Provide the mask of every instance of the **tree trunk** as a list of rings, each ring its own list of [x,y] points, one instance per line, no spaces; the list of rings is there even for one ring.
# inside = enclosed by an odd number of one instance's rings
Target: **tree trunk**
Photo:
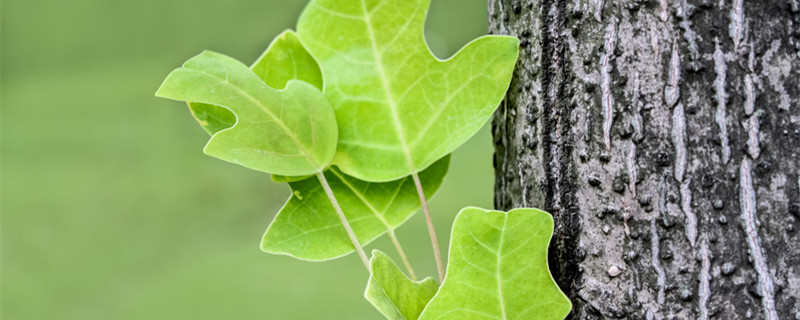
[[[516,35],[522,40],[520,60],[507,97],[494,118],[493,131],[496,147],[496,207],[505,210],[516,207],[540,207],[554,214],[556,230],[549,253],[552,273],[574,304],[571,319],[800,319],[800,237],[797,230],[800,211],[800,18],[799,0],[617,0],[489,0],[491,33]]]

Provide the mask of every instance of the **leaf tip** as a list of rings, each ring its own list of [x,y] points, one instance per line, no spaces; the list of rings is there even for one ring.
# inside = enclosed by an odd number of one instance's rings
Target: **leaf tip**
[[[165,78],[159,86],[154,95],[159,98],[172,99],[170,94],[171,88],[171,81],[174,74],[177,70],[181,70],[179,68],[170,72]]]
[[[162,91],[163,85],[163,81],[162,83],[155,92],[154,95],[155,97],[162,98],[166,98],[163,95]]]
[[[280,33],[276,38],[276,40],[280,39],[284,39],[287,37],[291,37],[296,38],[297,36],[294,30],[290,29],[286,29]]]

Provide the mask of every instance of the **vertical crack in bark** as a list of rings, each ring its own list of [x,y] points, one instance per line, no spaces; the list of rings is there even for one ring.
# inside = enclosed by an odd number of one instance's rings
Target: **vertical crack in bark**
[[[658,228],[656,225],[656,219],[652,219],[650,222],[650,249],[653,268],[656,273],[656,283],[658,286],[658,294],[655,301],[659,304],[664,304],[664,290],[667,285],[667,275],[661,265],[658,248],[659,244],[658,232]]]
[[[633,140],[636,142],[641,142],[644,137],[644,132],[642,123],[643,121],[641,114],[640,88],[640,83],[639,72],[635,72],[634,77],[634,88],[631,106],[631,110],[632,116],[631,123],[634,131],[633,134]]]
[[[604,0],[590,0],[592,3],[594,11],[594,16],[598,23],[602,21],[602,12],[604,5]]]
[[[741,215],[743,222],[747,240],[754,266],[757,271],[759,292],[762,296],[762,302],[766,319],[769,320],[778,320],[778,316],[775,308],[774,295],[774,284],[768,268],[762,250],[758,233],[757,204],[756,196],[751,173],[751,160],[747,158],[743,158],[740,168],[740,199]]]
[[[672,138],[676,156],[674,174],[675,179],[680,183],[681,207],[686,219],[686,236],[693,248],[695,246],[697,237],[697,219],[691,208],[691,191],[689,187],[690,179],[684,179],[687,161],[686,134],[686,125],[685,120],[684,107],[682,103],[678,103],[673,112],[673,123]]]
[[[637,179],[636,158],[636,144],[630,143],[630,148],[627,159],[627,165],[629,177],[629,189],[631,192],[633,198],[636,198],[636,183]]]
[[[681,204],[681,208],[685,216],[686,222],[685,229],[685,233],[688,240],[691,246],[694,247],[696,243],[697,235],[698,237],[697,219],[692,209],[691,205],[692,197],[690,187],[691,179],[686,179],[680,186]]]
[[[674,174],[675,181],[683,182],[685,174],[687,161],[686,134],[686,128],[684,108],[683,104],[679,103],[673,110],[672,125],[672,141],[675,153]]]
[[[671,57],[669,65],[668,76],[668,82],[664,89],[664,97],[668,107],[674,107],[678,102],[680,95],[680,86],[679,84],[681,75],[680,72],[680,61],[679,48],[676,40],[673,44]]]
[[[698,290],[699,299],[700,319],[703,320],[707,320],[709,317],[708,301],[710,297],[710,281],[711,277],[710,272],[711,265],[710,256],[707,240],[703,239],[701,242],[699,251],[701,264],[700,277],[700,282]]]
[[[601,58],[601,64],[600,69],[601,77],[602,103],[604,119],[603,126],[604,141],[607,150],[611,150],[611,140],[610,133],[614,116],[614,98],[611,89],[611,71],[613,70],[612,61],[616,44],[617,33],[616,30],[616,19],[612,18],[607,26],[604,41],[604,52]]]
[[[723,164],[728,164],[730,157],[730,150],[727,127],[726,104],[728,96],[726,92],[726,77],[727,67],[724,54],[720,46],[718,39],[715,39],[715,51],[713,55],[713,59],[715,64],[715,68],[716,78],[714,82],[714,87],[716,91],[717,106],[716,115],[716,120],[720,130],[721,158]]]
[[[758,158],[760,154],[759,138],[758,137],[759,133],[759,129],[760,123],[757,115],[752,115],[742,123],[742,125],[748,133],[747,146],[747,151],[750,156],[754,159]]]
[[[732,8],[731,7],[730,17],[729,34],[734,44],[734,49],[738,49],[739,45],[742,40],[744,36],[744,17],[743,0],[734,0]]]
[[[745,77],[745,98],[746,98],[744,107],[745,115],[750,116],[754,112],[755,108],[754,103],[755,105],[755,90],[751,74],[747,74]],[[753,51],[751,48],[751,52]]]

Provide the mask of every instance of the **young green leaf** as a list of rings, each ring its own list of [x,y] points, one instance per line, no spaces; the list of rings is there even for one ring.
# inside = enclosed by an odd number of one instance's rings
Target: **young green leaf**
[[[332,207],[316,179],[308,179],[289,183],[293,193],[288,201],[275,218],[264,235],[261,245],[262,250],[269,253],[289,255],[300,259],[318,261],[333,259],[350,253],[354,250]],[[360,243],[365,245],[389,230],[394,230],[414,214],[420,207],[414,183],[408,176],[398,180],[378,183],[362,181],[344,174],[334,166],[325,171],[325,175]],[[431,196],[437,191],[447,172],[449,161],[448,155],[420,173],[420,177],[424,185],[427,196]]]
[[[277,37],[272,42],[265,51],[256,61],[251,68],[256,74],[260,78],[273,88],[284,88],[289,81],[294,79],[306,82],[316,87],[321,91],[323,88],[323,81],[321,71],[318,64],[301,43],[294,32],[290,30],[286,30]]]
[[[373,250],[370,262],[371,274],[364,297],[389,320],[416,320],[428,302],[434,295],[439,287],[438,283],[433,279],[429,277],[420,281],[413,281],[406,277],[389,257],[379,250]]]
[[[290,30],[286,30],[275,38],[264,52],[251,67],[254,73],[271,87],[278,89],[285,88],[289,80],[300,80],[308,83],[322,90],[322,76],[318,65],[298,39],[295,33]],[[235,115],[227,109],[214,105],[192,102],[188,102],[189,108],[192,114],[205,130],[211,134],[233,126],[236,120]]]
[[[553,232],[553,220],[549,214],[541,210],[528,208],[510,210],[508,213],[477,208],[465,208],[457,215],[452,231],[447,275],[440,289],[422,313],[419,319],[535,319],[546,320],[564,319],[571,309],[570,301],[560,290],[549,272],[547,260],[547,248]]]
[[[205,51],[169,74],[155,95],[165,98],[223,106],[237,115],[237,122],[233,127],[214,133],[204,150],[207,154],[260,171],[289,176],[307,175],[322,171],[330,162],[336,149],[337,135],[337,124],[330,105],[318,89],[302,81],[289,81],[285,89],[277,90],[270,87],[244,65],[234,59],[221,54]]]
[[[518,53],[518,38],[503,36],[485,36],[473,41],[447,61],[438,60],[430,51],[423,38],[423,27],[430,0],[312,0],[298,21],[298,37],[320,64],[324,80],[324,92],[334,108],[340,127],[339,145],[334,162],[347,174],[369,181],[388,181],[419,171],[443,156],[450,153],[476,133],[492,114],[502,99],[509,84]]]
[[[286,30],[275,38],[264,52],[251,67],[255,74],[272,88],[285,88],[289,80],[300,80],[308,83],[322,90],[322,83],[321,72],[318,65],[299,41],[295,33],[290,30]],[[215,105],[192,102],[187,102],[190,112],[205,131],[212,135],[217,132],[233,126],[236,121],[235,115],[227,109]],[[289,182],[302,180],[311,177],[311,175],[301,176],[287,176],[271,175],[273,182]]]

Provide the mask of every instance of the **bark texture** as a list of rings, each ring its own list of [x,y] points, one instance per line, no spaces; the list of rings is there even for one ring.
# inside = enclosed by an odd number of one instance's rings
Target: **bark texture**
[[[515,35],[521,39],[521,57],[507,97],[494,118],[496,185],[496,208],[533,206],[551,211],[556,221],[556,232],[549,251],[553,275],[574,303],[572,319],[800,319],[800,156],[800,0],[618,0],[489,0],[491,33]]]

